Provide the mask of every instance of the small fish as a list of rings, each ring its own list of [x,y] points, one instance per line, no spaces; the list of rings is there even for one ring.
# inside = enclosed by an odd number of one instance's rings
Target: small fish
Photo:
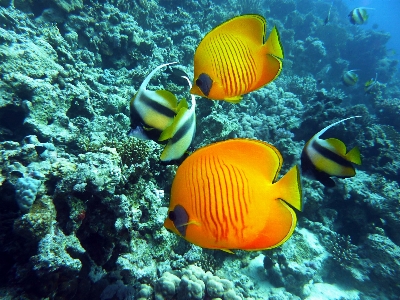
[[[327,25],[330,19],[331,10],[333,5],[334,0],[333,2],[332,0],[331,5],[329,9],[328,14],[324,21],[324,24]]]
[[[374,87],[377,83],[377,72],[376,75],[375,79],[373,78],[372,78],[365,83],[364,88],[365,93],[370,93]]]
[[[345,72],[344,73],[342,79],[345,85],[350,86],[352,86],[356,84],[358,80],[358,75],[354,72],[358,70],[350,70]]]
[[[129,135],[144,139],[151,139],[157,141],[162,131],[171,125],[178,110],[180,109],[177,98],[171,92],[164,90],[151,91],[146,89],[149,82],[156,72],[166,66],[177,63],[175,62],[161,65],[155,68],[145,79],[142,83],[137,92],[130,102],[131,128]]]
[[[366,23],[369,17],[369,16],[367,12],[368,9],[373,9],[375,8],[360,7],[358,8],[356,8],[351,11],[348,16],[351,23],[354,24],[361,25]]]
[[[215,100],[223,100],[234,103],[238,103],[244,94],[257,90],[275,79],[280,73],[282,68],[283,50],[276,27],[274,27],[268,39],[266,41],[266,20],[260,15],[251,14],[239,16],[229,20],[215,28],[206,35],[197,47],[194,57],[194,83],[190,93]]]
[[[190,146],[193,140],[195,134],[196,128],[196,116],[195,112],[196,104],[195,96],[191,94],[191,105],[190,109],[189,109],[185,99],[180,101],[185,103],[180,109],[174,119],[171,125],[162,132],[160,136],[159,141],[163,141],[168,140],[168,142],[162,153],[160,157],[161,161],[174,161],[178,160],[183,156]],[[186,80],[191,88],[192,86],[187,76],[183,76]]]
[[[346,145],[341,141],[335,138],[323,139],[319,137],[332,127],[349,119],[360,117],[361,116],[355,116],[353,117],[345,118],[326,127],[313,136],[304,146],[301,156],[301,166],[304,174],[311,174],[317,180],[327,187],[331,187],[335,186],[335,182],[329,177],[336,176],[334,177],[344,178],[353,177],[356,173],[352,163],[360,165],[361,163],[360,153],[358,147],[354,147],[353,149],[346,153]]]
[[[279,151],[273,146],[262,141],[247,139],[231,139],[206,146],[195,151],[179,166],[172,184],[170,205],[167,218],[164,223],[165,227],[190,242],[203,248],[218,249],[232,253],[231,249],[238,249],[252,251],[278,247],[288,240],[294,231],[297,221],[295,210],[302,211],[302,195],[300,182],[299,169],[295,166],[279,180],[277,179],[283,160]]]
[[[184,71],[178,68],[168,66],[166,73],[169,75],[169,79],[173,82],[178,85],[185,85],[186,87],[187,82],[185,78],[185,77],[189,77]]]

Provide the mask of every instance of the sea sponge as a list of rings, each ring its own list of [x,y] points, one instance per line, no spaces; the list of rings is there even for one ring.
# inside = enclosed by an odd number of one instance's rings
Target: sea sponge
[[[18,205],[20,209],[23,213],[27,213],[31,207],[36,198],[37,193],[39,188],[41,184],[41,181],[39,180],[28,177],[23,177],[18,179],[15,186],[16,196],[16,200]]]

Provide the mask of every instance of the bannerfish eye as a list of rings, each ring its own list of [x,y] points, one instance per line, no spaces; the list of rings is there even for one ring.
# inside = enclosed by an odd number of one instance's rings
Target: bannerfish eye
[[[176,205],[173,211],[170,211],[168,215],[169,219],[173,222],[175,227],[183,237],[186,235],[186,230],[189,217],[184,207],[180,205]]]
[[[205,96],[208,96],[210,92],[212,85],[213,82],[210,76],[205,73],[203,73],[202,72],[196,81],[196,84],[200,89]]]

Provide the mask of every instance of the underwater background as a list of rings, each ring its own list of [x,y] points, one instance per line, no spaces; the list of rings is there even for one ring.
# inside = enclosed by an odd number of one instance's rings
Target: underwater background
[[[390,27],[397,28],[394,15],[382,14],[379,5],[398,7],[397,1],[241,0],[212,1],[128,0],[0,0],[0,299],[348,299],[397,299],[400,292],[400,151],[400,81],[398,68],[399,38]],[[197,98],[197,129],[192,148],[196,149],[214,142],[238,137],[258,139],[273,144],[283,154],[283,174],[300,162],[300,156],[305,143],[322,128],[340,119],[357,115],[362,116],[331,128],[326,136],[341,139],[348,148],[359,146],[363,161],[354,177],[336,180],[336,187],[328,188],[314,180],[302,176],[304,210],[298,214],[298,225],[292,237],[280,247],[269,250],[250,252],[236,250],[234,254],[197,247],[165,229],[163,224],[168,211],[170,188],[177,166],[159,162],[163,146],[151,141],[143,141],[127,135],[130,125],[129,103],[147,74],[158,65],[178,60],[181,69],[193,79],[193,56],[197,46],[207,32],[232,17],[251,13],[266,17],[269,32],[274,25],[278,28],[285,55],[282,72],[277,79],[263,88],[245,95],[239,104]],[[180,97],[189,98],[188,86],[161,70],[150,82],[149,89],[167,89]],[[350,24],[348,14],[356,6],[372,7],[367,25]],[[347,87],[342,80],[343,73],[355,69],[359,78],[356,84]],[[364,84],[372,78],[375,84],[365,92]],[[329,22],[325,21],[331,7]]]

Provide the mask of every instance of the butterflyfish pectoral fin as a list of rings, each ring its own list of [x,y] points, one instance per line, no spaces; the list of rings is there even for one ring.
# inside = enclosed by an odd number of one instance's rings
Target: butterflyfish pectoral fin
[[[241,96],[234,96],[236,97],[225,98],[224,100],[228,102],[236,104],[240,102],[241,101],[243,97]]]
[[[236,254],[234,252],[228,249],[219,249],[227,253],[232,254]]]
[[[301,181],[300,176],[299,167],[296,165],[289,170],[281,179],[274,184],[277,190],[281,191],[279,198],[283,200],[290,205],[300,211],[302,211],[303,207],[302,196]]]
[[[192,220],[184,224],[178,225],[177,227],[181,226],[185,226],[192,225],[201,226],[201,223],[198,222],[194,220]]]
[[[356,145],[354,148],[349,151],[346,155],[346,157],[349,161],[358,165],[361,165],[361,157],[359,149]]]

